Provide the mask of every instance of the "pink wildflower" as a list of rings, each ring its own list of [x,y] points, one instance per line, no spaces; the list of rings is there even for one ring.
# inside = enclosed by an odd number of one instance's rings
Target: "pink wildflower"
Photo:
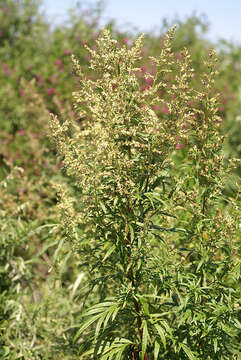
[[[17,131],[16,135],[17,134],[19,136],[25,135],[26,131],[22,129],[22,130]]]
[[[146,66],[142,66],[141,69],[141,70],[144,74],[147,70],[147,67]]]
[[[60,68],[62,65],[62,61],[59,59],[55,61],[55,65]]]
[[[58,74],[53,74],[49,79],[50,81],[53,85],[56,84],[58,76]]]
[[[150,77],[149,77],[145,79],[145,82],[149,85],[151,85],[153,81],[154,80]]]
[[[165,114],[170,114],[170,112],[167,106],[163,106],[165,107],[162,107],[162,112]]]
[[[183,144],[179,143],[176,145],[176,149],[182,149],[184,147]]]
[[[6,75],[11,75],[11,71],[6,63],[3,63],[2,66],[3,71],[5,74]]]
[[[54,88],[51,88],[47,89],[47,94],[50,95],[54,95],[55,93],[55,89]]]
[[[22,89],[20,89],[19,92],[21,97],[24,97],[25,95],[25,91]]]
[[[72,52],[71,49],[66,49],[64,53],[64,55],[68,56],[71,55]]]
[[[154,111],[158,111],[160,109],[159,105],[154,105],[153,107]]]
[[[41,75],[36,74],[36,77],[38,86],[42,87],[44,84],[43,79]]]

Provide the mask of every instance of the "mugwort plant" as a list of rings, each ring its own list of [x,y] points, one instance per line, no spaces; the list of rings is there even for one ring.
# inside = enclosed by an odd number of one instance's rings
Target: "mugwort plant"
[[[240,235],[240,186],[236,198],[228,198],[223,191],[225,181],[238,161],[225,159],[223,151],[224,136],[220,134],[221,119],[218,115],[218,96],[213,89],[217,73],[215,52],[211,50],[206,60],[206,73],[202,75],[198,89],[191,86],[194,72],[188,50],[184,48],[179,57],[171,50],[175,29],[171,27],[161,48],[159,57],[150,58],[157,70],[152,74],[137,65],[141,57],[143,35],[137,39],[132,47],[126,44],[120,47],[117,41],[112,39],[108,30],[103,30],[97,41],[94,50],[85,45],[89,53],[90,68],[96,75],[94,80],[86,77],[77,60],[73,57],[74,68],[79,80],[78,90],[73,94],[75,110],[81,120],[78,124],[68,119],[60,120],[53,115],[50,122],[50,132],[67,175],[76,182],[73,194],[60,183],[58,189],[61,199],[59,206],[62,224],[73,251],[81,258],[85,275],[89,280],[89,287],[83,289],[81,302],[82,310],[76,314],[76,322],[70,330],[74,332],[73,342],[78,346],[80,359],[117,360],[203,359],[222,360],[238,359],[241,354],[240,349],[240,293],[237,285],[240,278],[240,260],[238,256],[238,239]],[[149,86],[142,90],[138,75],[141,71]],[[176,155],[182,152],[186,154],[181,163],[176,162]],[[152,108],[157,105],[166,110],[157,114]]]

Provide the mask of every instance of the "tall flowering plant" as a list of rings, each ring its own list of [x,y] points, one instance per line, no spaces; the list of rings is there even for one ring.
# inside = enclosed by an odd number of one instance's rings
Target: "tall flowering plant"
[[[61,200],[59,205],[62,223],[73,250],[82,258],[86,277],[89,281],[89,287],[83,289],[82,311],[76,315],[74,342],[79,346],[79,359],[128,359],[132,360],[183,359],[237,359],[240,354],[240,308],[238,286],[240,271],[237,241],[240,234],[240,208],[237,199],[224,199],[223,186],[225,179],[235,165],[235,161],[226,162],[222,152],[223,137],[219,134],[220,120],[217,114],[218,98],[213,92],[216,70],[215,52],[210,51],[206,66],[207,72],[202,77],[199,91],[193,89],[191,83],[193,72],[189,53],[185,48],[178,59],[172,51],[172,42],[175,31],[173,27],[168,33],[160,51],[160,57],[151,59],[157,70],[153,74],[145,72],[147,86],[143,90],[138,79],[138,73],[143,70],[135,65],[140,61],[143,35],[139,37],[131,48],[127,45],[120,47],[117,41],[112,39],[108,30],[104,30],[97,40],[95,50],[86,47],[90,55],[90,69],[97,74],[96,80],[86,79],[77,60],[73,58],[74,67],[80,83],[78,90],[74,94],[74,106],[81,119],[79,126],[68,120],[59,120],[53,116],[50,123],[51,136],[63,161],[65,172],[76,182],[74,196],[70,196],[62,184],[57,185]],[[187,159],[181,164],[175,162],[175,153],[187,151]],[[158,114],[152,110],[154,105],[167,108],[167,112]]]

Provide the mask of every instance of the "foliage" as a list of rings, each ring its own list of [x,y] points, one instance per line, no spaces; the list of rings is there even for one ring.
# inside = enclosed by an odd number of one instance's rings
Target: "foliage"
[[[59,120],[53,115],[50,125],[52,138],[63,161],[66,174],[74,179],[76,188],[72,195],[61,184],[57,187],[62,200],[59,206],[62,217],[62,225],[73,252],[80,254],[82,264],[91,275],[87,295],[91,295],[91,289],[97,288],[98,299],[92,299],[88,307],[76,317],[74,343],[78,344],[80,358],[97,359],[222,359],[234,359],[240,356],[240,291],[237,285],[240,278],[240,262],[237,258],[240,233],[240,206],[237,198],[230,198],[223,193],[225,182],[238,160],[227,161],[223,152],[224,137],[220,133],[222,120],[218,115],[218,97],[213,88],[217,73],[215,53],[212,49],[206,62],[206,73],[201,75],[199,90],[192,86],[193,70],[188,50],[184,48],[178,60],[171,49],[174,33],[173,27],[168,33],[159,56],[150,58],[156,68],[155,74],[145,72],[148,87],[143,91],[137,74],[143,70],[136,65],[141,53],[142,35],[138,38],[132,47],[119,47],[117,41],[112,39],[108,30],[104,30],[97,41],[95,50],[86,46],[90,54],[90,69],[98,75],[95,80],[86,78],[77,60],[73,58],[75,68],[80,84],[79,88],[74,94],[74,106],[81,120],[79,125],[67,119]],[[167,112],[157,115],[152,109],[155,104],[166,107]],[[178,161],[178,151],[186,151],[185,162]]]

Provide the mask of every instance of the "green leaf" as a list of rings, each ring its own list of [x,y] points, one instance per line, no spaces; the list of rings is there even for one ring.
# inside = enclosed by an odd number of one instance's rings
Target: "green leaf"
[[[101,201],[99,202],[102,209],[104,213],[107,213],[107,210],[103,202]]]
[[[233,320],[235,321],[235,327],[238,327],[236,328],[241,329],[241,324],[237,319]]]
[[[147,324],[146,320],[143,320],[142,325],[143,332],[142,335],[142,345],[141,360],[144,360],[144,358],[147,346],[148,340],[148,331]]]
[[[108,250],[104,257],[102,261],[104,262],[113,252],[115,250],[116,246],[114,243]]]
[[[118,355],[120,360],[121,358],[121,356],[127,345],[122,345],[119,347],[115,348],[111,350],[106,354],[102,356],[101,356],[100,360],[108,360],[106,359],[110,360],[114,358],[112,357],[115,355],[117,355],[116,358],[119,358],[117,357]]]
[[[84,323],[77,332],[73,339],[74,344],[75,343],[81,334],[86,329],[93,323],[102,315],[100,314],[97,315],[89,319],[85,322]]]
[[[4,346],[0,349],[0,353],[1,359],[5,358],[8,354],[9,356],[10,351],[9,347],[5,346]]]
[[[149,305],[145,298],[143,298],[143,296],[138,295],[138,297],[143,307],[144,312],[148,317],[149,313]]]
[[[156,341],[155,340],[154,351],[154,360],[158,360],[158,357],[160,348],[160,344]]]
[[[108,312],[106,317],[105,320],[104,325],[104,329],[106,327],[109,320],[113,313],[116,309],[116,306],[113,306]]]
[[[55,240],[55,241],[52,242],[43,247],[34,257],[31,257],[31,259],[25,261],[25,264],[29,264],[35,261],[36,261],[37,257],[38,258],[50,248],[51,247],[53,247],[59,242]]]
[[[216,337],[213,341],[214,347],[214,351],[216,354],[218,347],[217,338]]]
[[[130,233],[131,242],[135,241],[134,240],[134,232],[133,228],[129,223],[128,226]]]
[[[99,314],[102,313],[103,313],[104,309],[105,308],[90,308],[86,313],[82,315],[82,317],[86,317],[91,315],[99,313]]]
[[[139,270],[142,264],[142,262],[141,258],[139,258],[137,264],[137,270]]]
[[[180,344],[181,347],[190,360],[195,360],[195,357],[192,352],[187,345],[182,343],[183,344]]]
[[[105,319],[106,313],[104,313],[99,319],[96,325],[95,332],[95,338],[96,340],[99,334],[100,330],[100,329]]]
[[[158,324],[154,324],[154,326],[156,329],[162,341],[164,348],[165,350],[166,348],[166,339],[164,329]]]
[[[105,302],[99,303],[89,308],[82,316],[83,317],[84,317],[98,313],[106,311],[106,307],[110,307],[117,304],[116,303],[116,302],[107,301]]]
[[[111,360],[115,354],[116,356],[115,360],[117,359],[121,359],[122,354],[125,349],[126,348],[130,345],[134,343],[129,340],[124,338],[119,338],[119,339],[112,341],[114,342],[110,344],[109,342],[108,347],[102,348],[100,349],[99,347],[97,354],[99,354],[101,350],[101,356],[97,358],[99,359],[102,360]],[[82,356],[90,354],[88,352],[82,355]],[[94,352],[93,350],[92,353]]]
[[[119,310],[119,306],[118,308],[117,306],[112,314],[112,321],[114,321],[114,319],[115,319],[117,314]]]

